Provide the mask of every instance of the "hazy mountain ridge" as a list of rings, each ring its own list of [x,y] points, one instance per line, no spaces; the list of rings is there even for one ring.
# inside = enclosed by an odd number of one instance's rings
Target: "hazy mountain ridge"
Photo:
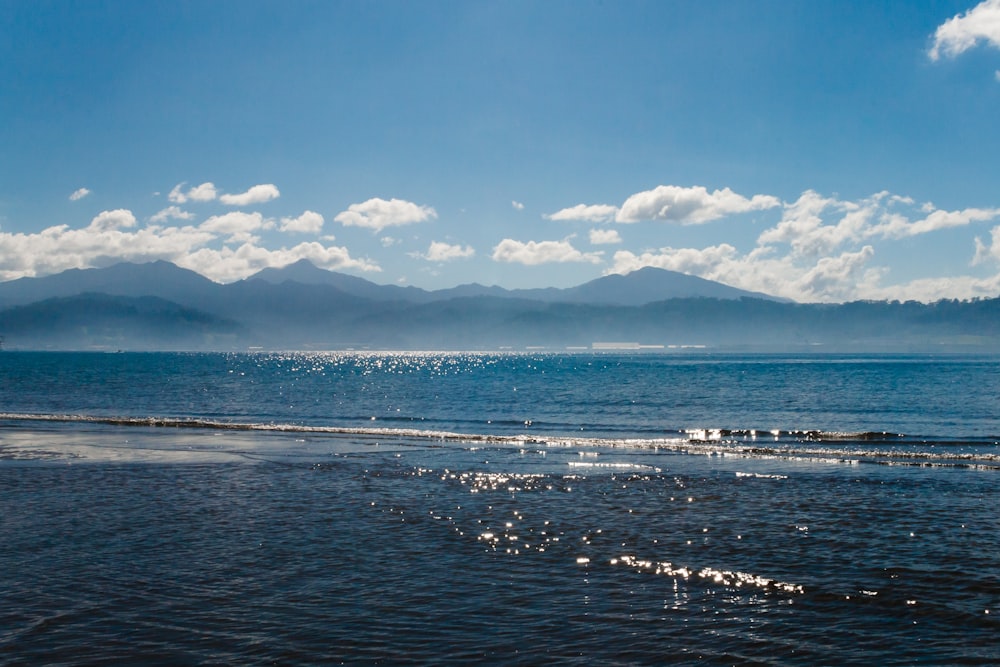
[[[233,345],[245,331],[239,323],[157,297],[147,296],[133,297],[95,293],[84,293],[71,296],[52,298],[0,311],[0,329],[9,344],[25,348],[53,347],[63,349],[99,348],[220,349]]]
[[[51,348],[190,349],[242,350],[251,347],[294,349],[467,349],[588,347],[597,342],[771,350],[949,350],[1000,351],[1000,298],[968,302],[944,301],[935,304],[871,302],[839,304],[802,304],[759,298],[720,284],[656,269],[644,269],[625,276],[607,276],[570,289],[508,290],[471,285],[433,292],[378,284],[300,263],[223,286],[164,261],[141,265],[126,264],[0,284],[0,331],[9,349]],[[731,297],[707,296],[713,292]]]
[[[280,284],[286,282],[293,282],[305,285],[322,285],[334,287],[348,294],[376,300],[399,300],[421,302],[433,299],[433,293],[416,287],[404,287],[393,285],[381,285],[359,277],[318,268],[308,260],[303,259],[285,267],[264,269],[241,282],[261,281],[273,284]]]
[[[440,290],[430,291],[419,288],[376,284],[362,278],[316,268],[309,260],[301,260],[285,267],[265,269],[247,279],[278,283],[289,281],[305,284],[320,284],[333,286],[353,295],[382,300],[403,300],[419,303],[462,297],[486,296],[525,299],[552,302],[595,303],[622,305],[638,305],[671,298],[704,297],[730,299],[749,297],[783,301],[773,296],[748,291],[693,276],[654,267],[646,267],[625,275],[613,274],[592,280],[578,286],[567,288],[506,289],[498,286],[485,286],[475,283]]]
[[[551,302],[600,303],[620,305],[637,305],[670,298],[687,297],[737,298],[748,297],[782,300],[680,273],[647,267],[625,275],[608,275],[571,288],[506,289],[496,286],[485,286],[474,283],[433,291],[410,286],[381,285],[356,276],[320,269],[307,260],[301,260],[285,267],[264,269],[246,279],[226,285],[216,283],[195,272],[164,261],[143,264],[121,263],[104,268],[68,270],[58,274],[36,278],[26,278],[0,283],[0,308],[20,305],[55,297],[71,296],[88,292],[128,296],[156,296],[187,305],[210,304],[239,285],[258,283],[277,285],[289,282],[305,285],[330,287],[351,296],[380,301],[401,301],[423,303],[461,297],[483,296],[537,300]]]
[[[0,283],[0,308],[26,304],[52,298],[73,296],[85,293],[101,293],[122,296],[154,296],[182,303],[195,300],[218,284],[193,271],[186,270],[164,260],[144,264],[120,263],[105,268],[93,269],[72,269],[53,275],[35,278],[24,278]]]

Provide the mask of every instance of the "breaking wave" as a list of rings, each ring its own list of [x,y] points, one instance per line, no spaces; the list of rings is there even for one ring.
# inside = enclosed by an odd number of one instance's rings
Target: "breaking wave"
[[[410,428],[315,425],[226,421],[192,417],[182,418],[149,416],[134,417],[56,414],[0,413],[0,422],[17,423],[73,423],[123,427],[307,434],[351,437],[361,439],[382,439],[389,438],[473,445],[499,445],[581,448],[628,448],[707,456],[756,458],[807,459],[852,464],[869,463],[934,467],[959,467],[1000,470],[1000,444],[994,439],[956,439],[909,436],[887,432],[846,432],[809,430],[687,429],[668,431],[666,437],[586,437],[571,435],[532,433],[509,434],[459,432]]]

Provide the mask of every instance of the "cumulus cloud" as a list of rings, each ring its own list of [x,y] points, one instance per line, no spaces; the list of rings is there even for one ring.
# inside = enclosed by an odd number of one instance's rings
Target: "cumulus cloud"
[[[274,184],[262,184],[253,186],[243,193],[237,194],[222,194],[219,198],[220,202],[227,205],[238,206],[244,206],[266,202],[277,198],[281,195],[278,189]]]
[[[568,239],[560,241],[524,242],[517,241],[506,237],[493,250],[492,259],[497,262],[516,263],[527,265],[537,265],[551,263],[580,262],[588,262],[596,264],[602,262],[602,252],[590,253],[583,253],[572,246]]]
[[[153,223],[161,223],[172,219],[177,220],[191,220],[194,216],[192,213],[184,211],[177,206],[170,206],[158,212],[149,218],[149,221]]]
[[[512,206],[514,209],[519,211],[524,209],[524,204],[515,200],[511,202]]]
[[[385,200],[380,198],[372,198],[362,203],[350,205],[347,210],[340,213],[335,217],[336,221],[346,226],[356,226],[371,229],[376,232],[391,226],[399,226],[422,222],[437,217],[437,213],[433,208],[398,199]]]
[[[841,202],[833,198],[825,197],[810,190],[803,193],[798,200],[785,206],[781,220],[776,226],[763,232],[758,239],[758,243],[763,244],[783,243],[790,245],[796,254],[813,256],[831,251],[849,240],[860,238],[863,234],[863,227],[872,213],[852,203]],[[832,225],[826,224],[824,215],[831,211],[838,213],[847,213],[838,224]]]
[[[432,241],[426,253],[416,253],[415,256],[421,258],[434,262],[443,262],[458,259],[470,258],[475,255],[475,250],[470,246],[453,245],[444,242]]]
[[[942,56],[955,57],[984,41],[995,48],[1000,48],[1000,0],[985,0],[973,8],[948,20],[936,29],[933,44],[928,53],[931,60],[936,61]]]
[[[738,194],[727,188],[709,193],[703,186],[684,187],[669,185],[661,185],[654,189],[634,194],[625,201],[615,218],[617,222],[631,223],[646,220],[659,220],[689,224],[701,224],[729,215],[773,208],[780,206],[782,202],[776,197],[765,195],[755,195],[749,199]]]
[[[136,219],[133,213],[126,209],[118,209],[109,211],[103,211],[93,218],[88,228],[98,230],[112,230],[122,228],[134,227],[136,223]]]
[[[244,206],[266,202],[280,197],[280,192],[274,184],[262,184],[253,186],[245,192],[237,194],[220,194],[213,182],[206,182],[185,190],[186,183],[180,183],[173,188],[168,195],[168,200],[175,204],[183,204],[189,202],[207,202],[217,200],[223,204],[235,206]]]
[[[667,247],[654,251],[645,251],[639,254],[624,250],[616,251],[613,257],[612,266],[604,273],[609,274],[615,273],[624,274],[648,266],[705,277],[709,274],[717,275],[723,268],[739,261],[739,254],[736,248],[729,244],[722,244],[701,249],[687,248],[678,249]]]
[[[850,201],[806,191],[794,202],[783,205],[781,220],[760,234],[754,247],[745,251],[725,243],[701,248],[663,248],[636,253],[625,250],[616,252],[607,273],[625,273],[648,265],[690,274],[738,287],[803,301],[833,302],[860,299],[907,298],[926,300],[947,296],[955,298],[997,294],[988,290],[1000,282],[1000,275],[986,279],[962,278],[922,279],[901,285],[885,286],[881,283],[888,274],[886,267],[877,265],[877,251],[873,241],[892,241],[1000,219],[1000,209],[971,208],[954,211],[941,210],[928,203],[918,205],[910,198],[880,192],[866,198]],[[1000,260],[1000,232],[997,227],[990,245],[977,238],[973,263]],[[953,285],[950,293],[944,288],[947,284]]]
[[[91,194],[90,190],[84,187],[76,190],[69,196],[69,201],[77,201]]]
[[[611,229],[592,229],[589,233],[589,240],[592,245],[613,244],[618,244],[622,242],[622,240],[617,230]]]
[[[995,298],[1000,291],[1000,273],[985,277],[963,276],[947,276],[917,279],[901,284],[875,288],[869,291],[867,298],[882,300],[909,300],[929,302],[945,299],[964,298]]]
[[[748,198],[738,194],[727,188],[710,192],[703,186],[686,187],[671,185],[661,185],[651,190],[639,192],[629,196],[620,207],[607,204],[578,204],[544,216],[547,220],[632,223],[643,221],[663,221],[684,224],[702,224],[730,215],[781,207],[781,201],[777,197],[759,194]]]
[[[366,259],[352,258],[346,247],[324,246],[317,242],[305,242],[290,248],[271,250],[248,241],[235,249],[225,246],[220,249],[203,248],[175,260],[178,265],[195,271],[217,282],[232,282],[253,274],[265,268],[286,266],[302,259],[307,259],[320,268],[332,270],[358,270],[368,272],[380,272],[382,268],[376,263]]]
[[[813,191],[805,191],[796,202],[786,205],[780,222],[774,227],[763,232],[758,239],[759,245],[788,244],[796,254],[816,256],[829,253],[845,245],[873,239],[899,239],[1000,218],[1000,208],[988,209],[971,208],[958,211],[948,211],[937,209],[931,204],[916,206],[912,199],[881,192],[859,201],[844,201],[822,196]],[[913,209],[921,214],[914,219],[901,209]]]
[[[259,212],[248,213],[244,212],[232,212],[210,217],[199,226],[200,229],[217,234],[226,235],[233,241],[249,241],[254,238],[253,233],[261,230],[273,228],[273,222],[264,218]]]
[[[217,190],[213,183],[206,182],[191,188],[186,192],[182,191],[186,183],[181,183],[175,186],[168,195],[168,200],[176,204],[182,204],[189,201],[200,202],[205,202],[214,200],[217,196]]]
[[[150,261],[161,259],[178,262],[191,251],[215,239],[215,235],[190,226],[164,228],[152,226],[134,231],[130,229],[136,222],[130,211],[119,210],[101,213],[86,228],[72,229],[65,225],[54,226],[32,234],[0,233],[0,278],[7,280],[27,276],[45,275],[73,268],[86,268],[119,261]]]
[[[975,251],[971,263],[974,266],[981,264],[991,259],[992,259],[992,248],[988,246],[982,241],[981,237],[977,236],[974,240]],[[995,227],[994,234],[997,230]],[[996,242],[994,238],[994,244]]]
[[[971,208],[958,211],[935,210],[922,219],[911,221],[901,215],[886,215],[878,225],[873,226],[871,234],[895,239],[927,233],[948,228],[966,226],[975,222],[989,221],[1000,217],[1000,208],[988,209]]]
[[[795,281],[798,291],[805,296],[826,301],[843,301],[853,298],[858,285],[866,283],[870,286],[875,282],[881,273],[878,269],[869,269],[865,267],[874,255],[874,249],[869,244],[855,252],[845,252],[835,256],[821,258]]]
[[[760,195],[745,197],[731,191],[663,186],[628,198],[649,220],[672,220],[683,225],[750,210],[768,210],[756,222],[771,219],[754,240],[743,235],[728,236],[727,242],[702,247],[616,248],[617,252],[582,252],[574,246],[574,235],[559,241],[520,241],[505,237],[492,250],[493,261],[525,265],[572,262],[600,264],[606,273],[623,273],[645,266],[656,266],[715,280],[738,287],[803,301],[910,298],[920,300],[990,296],[1000,293],[1000,208],[972,207],[948,210],[883,191],[865,198],[845,199],[808,190],[793,201],[776,206],[776,198]],[[311,210],[292,217],[268,218],[257,212],[230,211],[195,224],[177,202],[209,201],[219,196],[213,184],[205,183],[195,187],[176,186],[169,197],[175,203],[147,218],[141,229],[132,211],[125,209],[103,210],[78,230],[62,224],[31,234],[0,233],[0,279],[4,280],[126,261],[168,260],[223,282],[242,278],[268,266],[284,266],[304,257],[325,268],[370,271],[382,270],[374,260],[352,257],[348,249],[332,245],[333,236],[291,247],[264,247],[265,231],[321,234],[324,217]],[[978,266],[977,276],[932,276],[904,283],[886,284],[888,271],[879,258],[885,247],[900,240],[939,235],[954,247],[958,229],[988,226],[993,230],[966,231],[969,263]],[[421,222],[436,217],[435,209],[400,200],[375,199],[354,205],[337,216],[339,222],[376,230]],[[437,264],[476,256],[472,247],[434,240],[425,251],[411,255]],[[599,210],[585,204],[568,210],[578,219],[592,214],[619,219],[631,204]],[[594,225],[587,238],[592,246],[623,243],[617,230]],[[398,239],[379,234],[382,246],[398,245]]]
[[[994,261],[1000,263],[1000,226],[996,226],[991,231],[989,244],[984,243],[981,238],[975,237],[975,253],[972,260],[973,265],[983,264],[989,261]]]
[[[871,247],[830,257],[824,257],[810,264],[801,264],[789,256],[775,256],[766,250],[758,249],[746,254],[740,253],[733,245],[722,244],[701,249],[685,248],[665,248],[636,255],[628,251],[615,252],[612,265],[605,273],[626,273],[648,265],[694,275],[744,289],[807,302],[832,302],[856,299],[876,288],[882,273],[879,269],[865,267],[874,254]]]
[[[226,245],[226,236],[250,236],[244,232],[258,225],[257,218],[244,219],[242,225],[239,218],[219,216],[203,225],[163,226],[151,224],[137,230],[135,217],[129,210],[102,211],[86,228],[73,229],[66,225],[54,226],[32,234],[0,232],[0,279],[7,280],[28,276],[48,275],[74,268],[88,268],[123,261],[142,262],[165,260],[193,270],[219,282],[227,282],[247,277],[263,268],[284,266],[300,259],[308,259],[319,267],[338,270],[381,271],[379,265],[372,260],[352,257],[346,248],[312,242],[275,250],[262,247],[254,238],[237,242],[237,248]],[[262,218],[258,224],[268,224]]]
[[[605,222],[614,220],[619,212],[618,207],[610,205],[591,205],[579,204],[572,207],[562,209],[554,213],[543,216],[549,220],[561,221],[572,221]]]
[[[295,218],[285,217],[281,218],[279,229],[283,232],[308,233],[317,234],[321,231],[325,220],[321,214],[308,210],[306,210],[299,216]]]

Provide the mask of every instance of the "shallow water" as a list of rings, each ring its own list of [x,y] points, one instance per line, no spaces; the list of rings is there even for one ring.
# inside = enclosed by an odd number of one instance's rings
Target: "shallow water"
[[[988,360],[734,358],[730,360],[650,357],[471,357],[430,356],[376,367],[369,357],[345,358],[302,376],[284,366],[289,356],[151,355],[120,366],[119,354],[11,360],[4,353],[0,455],[0,659],[7,664],[455,663],[570,664],[991,664],[1000,660],[1000,522],[997,518],[996,419],[985,414],[1000,365]],[[729,413],[731,387],[755,369],[753,399]],[[832,397],[824,406],[793,414],[806,395]],[[959,376],[970,393],[963,401],[946,387]],[[511,380],[536,400],[512,399]],[[43,379],[41,360],[65,375]],[[896,386],[895,404],[886,399],[872,396]],[[200,403],[190,397],[200,386],[212,397]],[[341,403],[351,410],[322,416]]]

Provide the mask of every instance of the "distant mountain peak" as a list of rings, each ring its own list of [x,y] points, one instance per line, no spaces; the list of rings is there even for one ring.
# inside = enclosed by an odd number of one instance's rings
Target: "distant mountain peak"
[[[249,281],[259,280],[276,285],[288,282],[294,282],[306,285],[322,285],[334,287],[352,295],[382,301],[392,301],[396,300],[420,302],[428,301],[428,293],[424,290],[414,287],[402,287],[394,285],[381,285],[360,277],[320,268],[308,259],[301,259],[293,263],[280,267],[268,267],[245,279]]]
[[[677,298],[707,298],[728,299],[755,298],[769,300],[783,300],[764,294],[745,290],[695,276],[657,267],[646,266],[625,274],[609,274],[565,291],[558,300],[565,301],[638,306],[654,302]]]
[[[12,281],[0,283],[0,305],[18,305],[55,297],[67,297],[90,292],[124,296],[160,296],[168,299],[179,300],[217,284],[197,272],[179,267],[169,261],[158,260],[145,263],[123,262],[100,268],[71,269],[57,274],[36,278],[23,278]]]
[[[276,284],[290,280],[307,284],[329,284],[333,278],[334,272],[319,268],[309,259],[304,258],[290,264],[280,267],[267,267],[246,279],[249,280],[259,279]]]

